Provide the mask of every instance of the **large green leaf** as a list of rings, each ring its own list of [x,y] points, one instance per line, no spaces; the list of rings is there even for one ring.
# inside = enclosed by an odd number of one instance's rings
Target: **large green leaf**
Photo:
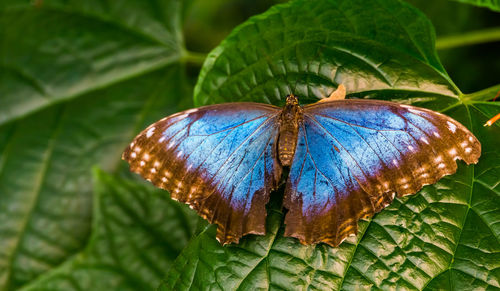
[[[131,2],[124,5],[115,1],[106,4],[101,1],[48,1],[40,2],[42,6],[20,5],[11,4],[0,11],[0,24],[2,28],[0,48],[0,107],[2,111],[0,122],[2,124],[58,102],[70,99],[85,93],[158,68],[178,61],[182,53],[182,42],[180,38],[180,1],[149,1]]]
[[[107,170],[117,170],[123,149],[136,133],[152,122],[179,109],[177,104],[191,94],[185,79],[184,66],[180,63],[182,55],[179,24],[180,6],[179,1],[157,1],[140,1],[133,5],[121,5],[117,2],[100,5],[82,4],[77,1],[49,1],[37,2],[43,6],[31,6],[13,1],[0,9],[0,80],[0,290],[16,289],[62,262],[84,246],[90,232],[92,200],[91,167],[96,164]]]
[[[442,67],[434,49],[434,32],[430,23],[419,11],[411,8],[408,4],[391,1],[332,1],[329,5],[324,0],[318,3],[305,1],[276,6],[264,14],[253,18],[237,28],[223,43],[209,54],[195,89],[195,103],[200,106],[208,103],[244,100],[281,104],[284,97],[292,91],[307,101],[326,96],[342,81],[350,93],[363,93],[382,90],[417,91],[428,96],[455,96],[459,93]]]
[[[123,149],[137,131],[153,120],[158,118],[175,108],[166,109],[176,103],[169,97],[181,94],[180,89],[172,86],[171,82],[182,83],[178,80],[179,68],[171,68],[102,90],[90,95],[79,98],[70,103],[54,106],[10,125],[3,126],[0,130],[1,151],[0,170],[0,290],[20,285],[55,266],[83,246],[89,233],[91,204],[90,168],[97,163],[106,169],[116,169]]]
[[[238,27],[225,41],[210,54],[195,90],[195,100],[198,104],[242,100],[250,100],[280,104],[283,97],[292,92],[299,94],[306,103],[328,94],[337,83],[345,83],[350,97],[363,97],[395,100],[438,110],[460,121],[474,133],[482,143],[483,153],[479,164],[467,166],[461,161],[456,174],[444,178],[434,185],[425,186],[418,194],[400,199],[369,221],[361,222],[358,235],[347,240],[336,249],[325,245],[303,246],[295,239],[282,237],[282,215],[279,207],[273,207],[269,214],[266,236],[246,236],[241,244],[222,247],[215,239],[214,225],[209,227],[188,245],[179,257],[162,285],[163,290],[204,289],[232,290],[239,289],[333,290],[342,289],[363,290],[369,288],[388,290],[397,289],[419,290],[423,289],[456,290],[500,289],[500,151],[500,126],[483,127],[484,122],[500,111],[500,104],[486,102],[496,88],[475,94],[463,95],[455,87],[435,56],[433,28],[423,15],[406,4],[396,0],[360,1],[296,1],[276,7]]]
[[[163,191],[150,186],[140,185],[129,180],[114,178],[100,171],[95,171],[95,201],[93,229],[92,237],[84,251],[34,282],[22,290],[147,290],[155,290],[166,271],[193,234],[198,220],[197,214],[186,206],[172,200]]]

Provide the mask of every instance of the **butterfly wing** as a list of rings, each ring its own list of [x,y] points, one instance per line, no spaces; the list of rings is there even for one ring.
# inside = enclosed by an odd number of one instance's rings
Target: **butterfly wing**
[[[182,112],[163,119],[153,124],[138,135],[125,151],[122,158],[130,164],[131,170],[139,174],[156,186],[169,191],[172,198],[188,204],[207,220],[218,225],[217,237],[222,243],[237,242],[241,236],[249,233],[258,234],[265,234],[266,203],[269,199],[269,192],[276,186],[281,174],[281,167],[276,159],[275,148],[279,124],[277,119],[280,109],[270,105],[254,103],[230,103],[203,107]]]
[[[434,183],[442,177],[453,173],[457,170],[456,159],[463,159],[467,164],[476,163],[480,155],[481,147],[477,139],[462,125],[449,117],[430,110],[383,101],[365,100],[340,100],[309,105],[304,107],[304,122],[299,134],[297,148],[290,172],[285,195],[284,206],[289,209],[285,221],[286,226],[285,235],[299,238],[302,243],[324,242],[334,246],[339,245],[346,236],[357,233],[357,221],[362,218],[371,216],[391,203],[395,194],[401,196],[415,193],[425,185]]]

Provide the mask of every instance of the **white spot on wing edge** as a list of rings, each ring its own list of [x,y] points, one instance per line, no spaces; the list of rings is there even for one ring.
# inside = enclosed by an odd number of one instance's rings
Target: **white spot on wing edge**
[[[457,128],[456,125],[449,121],[447,121],[447,125],[451,132],[454,133],[455,133]]]
[[[407,110],[414,114],[418,115],[422,113],[421,111],[411,108]]]
[[[136,158],[137,155],[136,152],[132,152],[130,155],[131,158]]]
[[[171,116],[171,118],[175,118],[177,120],[186,118],[189,115],[184,112],[182,112],[177,115]]]
[[[191,114],[198,111],[198,108],[194,108],[192,109],[190,109],[183,112],[186,114]]]
[[[146,133],[146,137],[149,138],[154,134],[155,128],[154,126],[150,128]]]

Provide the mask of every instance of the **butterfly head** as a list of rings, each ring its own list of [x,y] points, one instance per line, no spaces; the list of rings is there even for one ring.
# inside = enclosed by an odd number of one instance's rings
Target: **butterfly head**
[[[291,94],[287,96],[286,101],[286,105],[297,105],[299,104],[298,99],[295,95]]]

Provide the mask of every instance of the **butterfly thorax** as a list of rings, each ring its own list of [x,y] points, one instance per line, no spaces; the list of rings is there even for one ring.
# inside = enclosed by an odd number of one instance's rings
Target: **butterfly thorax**
[[[299,106],[297,98],[293,95],[287,96],[286,104],[283,109],[281,113],[280,120],[280,128],[278,142],[278,152],[279,160],[282,166],[290,166],[292,162],[296,147],[299,127],[302,122],[303,116],[302,108]]]

